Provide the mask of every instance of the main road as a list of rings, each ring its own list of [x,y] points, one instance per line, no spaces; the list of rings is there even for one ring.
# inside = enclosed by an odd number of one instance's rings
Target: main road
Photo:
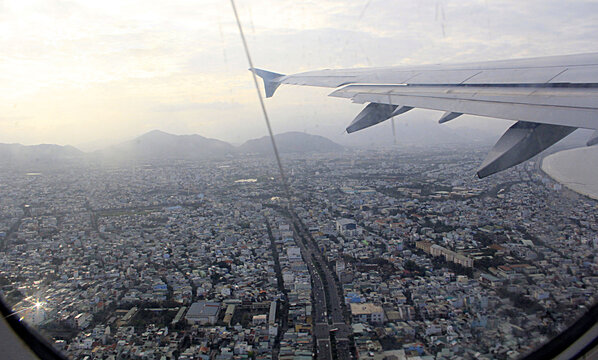
[[[327,316],[327,312],[326,289],[321,277],[313,260],[313,250],[307,247],[305,239],[295,230],[295,240],[307,265],[312,281],[312,303],[313,307],[312,316],[314,337],[316,342],[317,359],[328,360],[333,359],[332,346]]]
[[[343,300],[339,293],[336,279],[319,249],[315,241],[299,217],[291,210],[291,215],[293,226],[298,237],[297,242],[300,246],[303,255],[313,279],[314,308],[316,315],[314,319],[314,333],[317,342],[318,358],[326,359],[332,357],[338,359],[352,359],[351,342],[352,328],[343,315],[344,304]]]

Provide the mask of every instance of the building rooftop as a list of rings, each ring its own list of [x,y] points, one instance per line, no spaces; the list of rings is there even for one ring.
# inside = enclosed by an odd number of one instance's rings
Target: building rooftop
[[[362,303],[364,304],[351,303],[351,313],[354,315],[370,314],[383,312],[383,311],[382,307],[371,303]]]
[[[195,317],[214,316],[217,314],[221,303],[215,302],[203,301],[199,301],[192,304],[188,312],[187,313],[186,317]]]

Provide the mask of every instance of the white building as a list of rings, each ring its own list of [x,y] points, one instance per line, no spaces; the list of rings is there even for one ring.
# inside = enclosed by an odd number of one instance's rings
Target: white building
[[[301,254],[300,248],[298,247],[291,246],[287,248],[287,256],[290,262],[291,261],[297,261],[302,259]]]
[[[352,317],[354,322],[368,323],[375,324],[380,324],[384,322],[385,318],[384,310],[381,306],[370,303],[350,303]]]

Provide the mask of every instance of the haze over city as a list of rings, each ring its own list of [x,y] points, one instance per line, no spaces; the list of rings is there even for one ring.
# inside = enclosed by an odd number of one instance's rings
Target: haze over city
[[[266,134],[229,2],[220,1],[151,3],[131,2],[4,1],[0,7],[0,26],[3,31],[0,92],[0,142],[29,144],[50,143],[74,145],[86,149],[95,149],[129,139],[154,129],[180,134],[199,134],[235,143]],[[237,4],[256,66],[287,73],[323,68],[457,62],[575,53],[597,51],[598,47],[591,39],[598,38],[597,4],[592,1],[561,2],[557,1],[494,1],[389,1],[320,1],[312,2],[280,1],[241,1]],[[279,90],[276,98],[267,102],[276,132],[301,131],[337,138],[361,107],[326,97],[327,89],[285,87]],[[464,116],[447,127],[475,126],[498,134],[508,123]],[[417,126],[417,120],[438,118],[438,112],[418,110],[404,116],[396,126]]]

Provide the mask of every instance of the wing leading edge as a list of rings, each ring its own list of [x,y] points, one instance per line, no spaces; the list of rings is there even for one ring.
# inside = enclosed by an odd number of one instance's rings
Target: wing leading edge
[[[347,98],[357,103],[369,103],[346,128],[349,133],[369,127],[415,108],[420,108],[444,111],[439,123],[449,122],[463,114],[469,114],[517,121],[497,142],[479,169],[477,175],[482,178],[518,164],[534,156],[560,140],[578,128],[596,129],[596,134],[588,141],[588,145],[596,144],[598,131],[598,53],[587,54],[449,65],[404,66],[384,68],[343,69],[314,71],[290,75],[284,75],[254,68],[255,73],[263,79],[267,97],[271,97],[280,84],[302,85],[337,88],[330,96]]]

